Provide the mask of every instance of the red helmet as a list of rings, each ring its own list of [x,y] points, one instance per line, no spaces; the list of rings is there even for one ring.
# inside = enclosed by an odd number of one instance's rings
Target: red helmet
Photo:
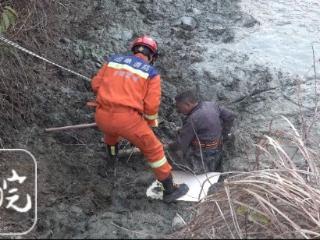
[[[158,45],[156,41],[150,37],[148,36],[143,36],[136,38],[133,42],[131,48],[132,51],[135,46],[141,46],[141,45],[146,47],[150,49],[153,53],[153,54],[157,54],[158,52]]]

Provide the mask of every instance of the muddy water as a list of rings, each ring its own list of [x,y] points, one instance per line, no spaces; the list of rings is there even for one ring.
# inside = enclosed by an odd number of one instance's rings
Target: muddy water
[[[312,44],[314,46],[318,76],[320,72],[320,13],[320,1],[316,0],[297,1],[291,0],[243,0],[240,4],[242,11],[256,19],[258,24],[231,25],[235,35],[234,41],[226,43],[205,42],[207,48],[205,61],[193,65],[195,72],[199,73],[197,79],[203,79],[199,82],[201,95],[208,99],[217,99],[235,110],[238,114],[239,124],[236,128],[236,133],[239,141],[234,149],[238,158],[230,158],[230,166],[224,169],[249,169],[254,165],[254,161],[246,163],[239,154],[243,150],[243,145],[248,145],[247,149],[251,149],[254,143],[253,136],[260,136],[262,132],[267,132],[271,120],[274,128],[283,129],[285,125],[280,116],[300,116],[301,113],[296,103],[300,100],[305,107],[304,111],[312,117],[313,112],[307,112],[314,108],[316,99],[314,81]],[[295,81],[300,78],[295,75],[306,77],[307,80],[299,89]],[[292,117],[291,121],[299,125],[299,117]]]
[[[250,61],[260,64],[273,66],[294,74],[312,76],[313,72],[312,66],[313,60],[312,45],[314,45],[315,52],[318,60],[320,56],[320,0],[315,0],[243,0],[241,6],[243,10],[257,19],[261,24],[246,31],[238,31],[236,37],[236,42],[231,48],[241,52],[247,53],[250,57]]]

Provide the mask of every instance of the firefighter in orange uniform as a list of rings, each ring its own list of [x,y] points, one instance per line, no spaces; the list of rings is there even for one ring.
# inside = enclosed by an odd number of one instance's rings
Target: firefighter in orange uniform
[[[131,47],[133,55],[119,55],[111,56],[92,80],[91,84],[93,90],[96,94],[97,107],[95,116],[96,122],[101,131],[105,134],[105,141],[110,156],[116,157],[117,151],[117,145],[119,137],[123,137],[139,148],[146,158],[156,177],[162,184],[164,189],[163,196],[164,202],[171,202],[184,195],[188,192],[188,186],[185,184],[178,185],[173,183],[171,172],[172,167],[167,161],[164,153],[163,146],[150,127],[157,127],[157,122],[161,93],[161,83],[160,76],[152,64],[157,60],[158,52],[158,46],[156,41],[147,36],[141,36],[134,41]]]

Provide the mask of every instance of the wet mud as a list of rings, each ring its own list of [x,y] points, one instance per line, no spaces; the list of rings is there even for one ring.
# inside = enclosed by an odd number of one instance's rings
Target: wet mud
[[[239,0],[212,0],[159,1],[147,0],[125,1],[108,0],[80,1],[70,0],[51,5],[53,9],[48,17],[50,25],[50,41],[45,36],[43,29],[35,29],[35,38],[47,57],[90,77],[99,69],[105,55],[128,52],[129,42],[138,35],[147,33],[157,39],[160,47],[160,56],[156,66],[162,75],[162,100],[159,129],[155,130],[160,139],[165,143],[174,138],[177,127],[181,125],[181,117],[174,111],[174,98],[177,93],[191,88],[197,91],[202,100],[215,100],[236,112],[238,116],[234,129],[235,141],[232,146],[226,146],[225,151],[224,171],[247,171],[255,168],[255,149],[251,146],[270,130],[270,120],[273,127],[283,127],[280,115],[291,116],[299,124],[298,116],[301,109],[295,104],[298,100],[295,96],[297,83],[302,83],[302,93],[307,93],[312,80],[304,80],[266,65],[251,63],[250,56],[227,48],[237,43],[237,33],[260,27],[260,22],[252,16],[241,9]],[[169,236],[175,229],[171,223],[178,212],[187,223],[194,214],[192,204],[180,202],[168,205],[160,201],[147,199],[145,195],[146,188],[153,182],[153,176],[144,159],[140,156],[121,158],[117,167],[116,178],[108,169],[106,149],[101,140],[102,135],[96,128],[50,133],[45,133],[44,128],[94,122],[94,111],[85,106],[86,102],[94,98],[88,83],[72,75],[41,63],[29,56],[21,54],[25,67],[31,69],[34,64],[38,65],[28,74],[26,82],[21,82],[25,87],[22,93],[28,103],[18,107],[27,111],[18,117],[19,110],[12,111],[18,116],[12,119],[9,110],[4,121],[0,123],[2,147],[26,148],[34,154],[38,163],[39,202],[37,227],[27,236],[46,238],[156,238]],[[313,112],[314,100],[311,96],[304,101],[304,113]],[[40,50],[34,47],[34,51]]]

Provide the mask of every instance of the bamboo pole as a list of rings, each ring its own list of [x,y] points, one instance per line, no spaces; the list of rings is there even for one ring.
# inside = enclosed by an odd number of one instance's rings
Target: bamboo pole
[[[98,125],[95,123],[90,123],[88,124],[82,124],[66,126],[62,127],[50,128],[45,129],[46,132],[63,131],[65,130],[76,129],[87,128],[91,127],[95,127]]]
[[[46,127],[45,132],[49,132],[62,131],[73,129],[79,129],[84,128],[95,127],[98,125],[95,123],[91,123],[87,124],[82,124],[66,126],[62,127],[51,128],[47,128]],[[135,147],[133,148],[122,150],[120,150],[118,156],[120,157],[124,157],[132,154],[134,155],[138,154],[142,154],[138,148]],[[166,149],[169,147],[165,144],[164,143],[164,148]]]

